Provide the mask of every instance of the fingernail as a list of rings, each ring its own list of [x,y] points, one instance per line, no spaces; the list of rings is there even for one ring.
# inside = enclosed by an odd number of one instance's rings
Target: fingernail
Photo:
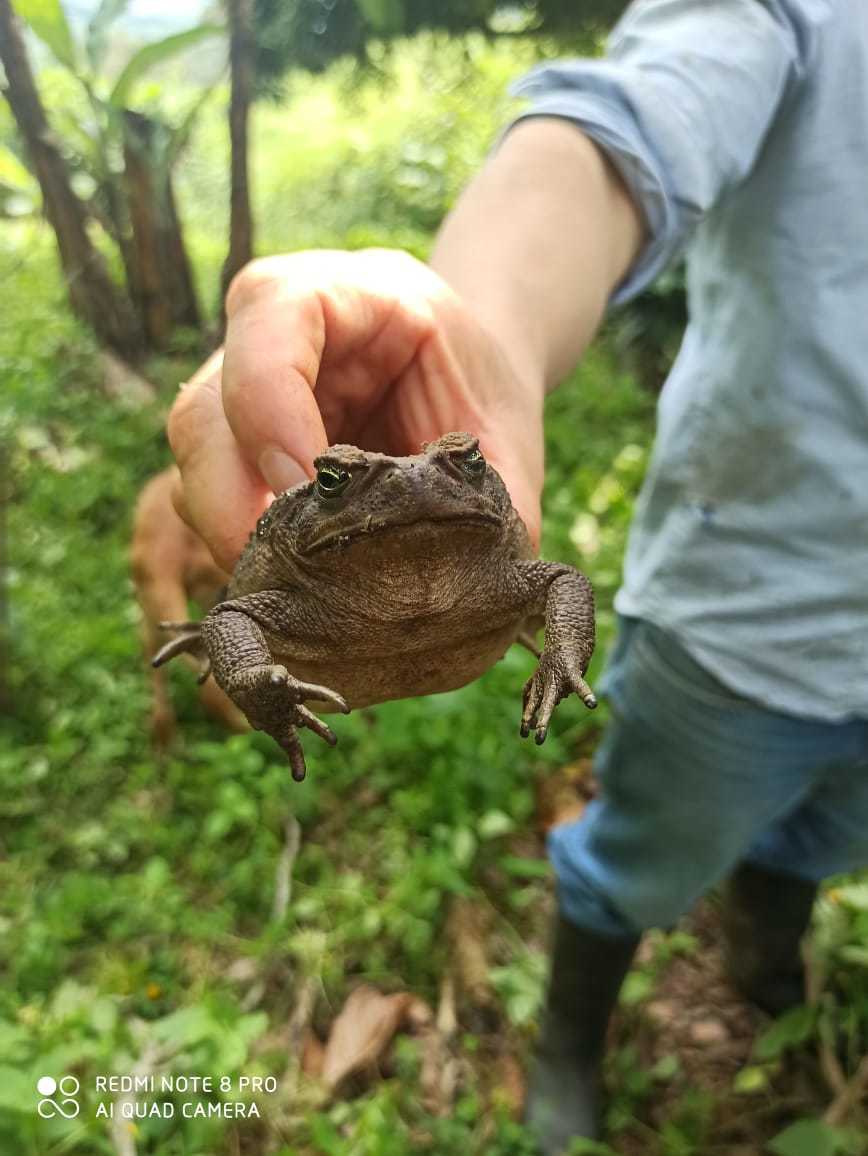
[[[276,447],[268,447],[260,455],[258,459],[258,467],[262,475],[272,490],[277,494],[309,480],[308,475],[299,463],[284,451]]]

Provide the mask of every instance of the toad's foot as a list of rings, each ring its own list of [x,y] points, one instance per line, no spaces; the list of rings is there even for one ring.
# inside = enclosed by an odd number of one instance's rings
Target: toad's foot
[[[307,773],[298,728],[309,728],[332,747],[338,740],[332,730],[304,705],[306,699],[328,703],[343,713],[348,713],[350,708],[340,695],[325,686],[303,682],[295,678],[281,665],[263,664],[239,670],[223,688],[243,710],[252,726],[271,735],[288,756],[294,781],[302,781]]]
[[[520,730],[522,737],[527,737],[531,730],[535,730],[535,742],[541,745],[545,740],[553,711],[560,701],[572,693],[576,693],[590,710],[597,706],[597,700],[589,685],[584,680],[580,666],[574,657],[557,650],[553,652],[545,648],[535,674],[525,685],[523,695],[523,712]]]

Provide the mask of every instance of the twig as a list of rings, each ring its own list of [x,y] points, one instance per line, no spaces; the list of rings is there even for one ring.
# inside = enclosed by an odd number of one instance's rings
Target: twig
[[[272,922],[280,922],[285,915],[291,896],[293,866],[299,851],[301,842],[301,827],[294,815],[290,815],[286,820],[284,826],[284,846],[276,866],[272,918]]]
[[[845,1073],[836,1053],[834,1038],[824,1014],[824,993],[826,977],[825,970],[820,960],[806,943],[803,948],[802,955],[805,972],[805,991],[806,1003],[817,1010],[817,1030],[818,1034],[817,1049],[818,1059],[821,1071],[828,1088],[836,1098],[842,1095],[848,1083]]]
[[[293,1102],[297,1094],[301,1066],[302,1046],[313,1016],[319,984],[319,976],[307,975],[300,981],[295,1005],[288,1024],[287,1043],[288,1062],[281,1081],[281,1098],[287,1102]]]
[[[840,1097],[847,1087],[848,1081],[842,1065],[837,1054],[835,1036],[833,1029],[821,1011],[818,1023],[818,1054],[821,1070],[828,1087],[836,1098]]]
[[[831,1126],[835,1126],[844,1123],[853,1108],[858,1105],[863,1096],[868,1096],[868,1056],[864,1056],[853,1077],[843,1085],[823,1115],[823,1122]]]

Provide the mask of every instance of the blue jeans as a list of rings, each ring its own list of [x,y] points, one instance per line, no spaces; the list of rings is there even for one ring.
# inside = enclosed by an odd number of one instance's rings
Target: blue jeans
[[[698,665],[672,637],[644,620],[621,619],[619,637],[599,688],[610,699],[613,717],[597,753],[594,767],[602,790],[579,821],[557,827],[549,834],[549,851],[556,873],[561,911],[573,922],[606,935],[630,934],[654,926],[671,926],[705,890],[743,859],[813,881],[868,865],[868,719],[834,724],[775,713],[731,691]]]

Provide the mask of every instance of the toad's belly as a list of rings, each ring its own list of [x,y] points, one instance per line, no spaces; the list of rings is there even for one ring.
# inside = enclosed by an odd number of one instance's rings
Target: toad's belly
[[[511,624],[484,635],[456,642],[450,641],[441,647],[406,653],[398,648],[390,654],[354,656],[351,651],[322,660],[298,659],[290,652],[275,653],[274,659],[285,666],[296,678],[326,686],[342,695],[352,709],[396,699],[422,696],[457,689],[476,679],[500,659],[516,638],[517,625]],[[314,705],[318,713],[324,708]]]

